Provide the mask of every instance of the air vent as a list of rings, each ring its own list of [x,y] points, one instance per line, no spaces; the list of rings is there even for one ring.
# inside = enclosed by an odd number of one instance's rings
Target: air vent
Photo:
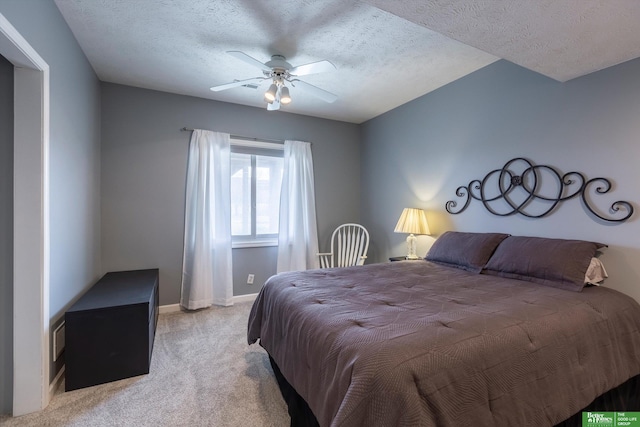
[[[56,361],[61,354],[64,349],[65,345],[65,323],[64,321],[54,330],[53,337],[53,361]]]

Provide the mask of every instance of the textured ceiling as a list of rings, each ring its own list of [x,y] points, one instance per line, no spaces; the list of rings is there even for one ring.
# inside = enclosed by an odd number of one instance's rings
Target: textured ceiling
[[[240,50],[262,62],[267,62],[273,54],[284,55],[293,66],[326,59],[338,68],[333,72],[306,76],[301,79],[339,96],[337,102],[328,104],[296,88],[291,88],[292,103],[283,107],[284,111],[357,123],[368,120],[502,58],[562,81],[640,56],[639,1],[534,0],[395,1],[292,0],[54,0],[100,79],[104,81],[265,108],[262,94],[269,84],[264,83],[258,90],[241,87],[213,93],[208,87],[263,75],[260,70],[225,53],[230,50]]]
[[[364,0],[368,3],[468,45],[472,46],[562,82],[636,58],[640,56],[640,1],[636,0],[442,0],[435,1],[411,0],[398,1]]]

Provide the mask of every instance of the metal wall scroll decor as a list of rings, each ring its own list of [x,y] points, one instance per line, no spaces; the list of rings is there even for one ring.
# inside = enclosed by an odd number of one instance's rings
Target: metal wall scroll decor
[[[634,209],[630,202],[620,200],[613,202],[605,214],[590,202],[589,194],[601,195],[610,192],[612,185],[609,179],[600,177],[588,179],[581,172],[570,172],[562,174],[553,167],[546,165],[536,165],[524,158],[514,158],[506,163],[502,168],[491,171],[484,178],[472,180],[467,186],[461,186],[456,189],[456,196],[464,199],[464,205],[457,210],[458,203],[453,200],[447,202],[445,208],[451,214],[459,214],[468,207],[472,199],[479,200],[490,213],[499,216],[507,216],[518,214],[531,218],[542,218],[551,213],[560,203],[579,196],[587,210],[601,220],[612,222],[623,222],[632,216]]]

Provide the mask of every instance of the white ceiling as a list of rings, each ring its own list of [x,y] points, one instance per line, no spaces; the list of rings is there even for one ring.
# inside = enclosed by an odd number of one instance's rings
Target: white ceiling
[[[502,58],[560,81],[566,81],[640,56],[640,0],[442,0],[436,1],[326,0],[54,0],[100,79],[104,81],[265,108],[262,94],[269,84],[265,83],[257,90],[241,87],[213,93],[208,87],[263,75],[260,70],[225,53],[230,50],[240,50],[262,62],[267,62],[273,54],[283,55],[294,66],[326,59],[338,68],[332,72],[306,76],[301,79],[338,95],[337,102],[329,104],[291,87],[292,103],[282,107],[283,111],[357,123],[361,123],[431,91]]]

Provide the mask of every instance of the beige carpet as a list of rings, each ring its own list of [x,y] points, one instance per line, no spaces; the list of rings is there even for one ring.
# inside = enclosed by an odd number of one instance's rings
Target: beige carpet
[[[173,313],[160,315],[149,374],[70,392],[64,392],[64,384],[57,392],[47,408],[38,413],[15,418],[0,417],[0,425],[8,427],[19,426],[111,426],[288,426],[290,422],[284,403],[271,370],[266,352],[259,345],[246,345],[247,318],[252,303],[241,303],[231,307],[216,307],[196,312]]]

